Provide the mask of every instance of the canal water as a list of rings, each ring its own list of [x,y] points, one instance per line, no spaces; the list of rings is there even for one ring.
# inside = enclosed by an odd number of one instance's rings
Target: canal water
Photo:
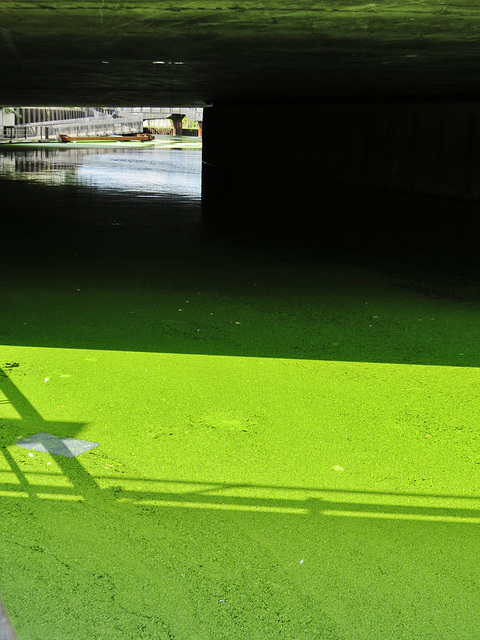
[[[175,198],[199,200],[201,187],[201,148],[163,148],[154,147],[138,148],[119,147],[109,148],[67,147],[58,144],[53,147],[17,148],[5,145],[0,150],[0,180],[19,181],[26,181],[52,187],[73,185],[86,189],[95,190],[103,194],[128,194],[140,197]]]
[[[40,318],[36,337],[31,326],[12,320],[9,338],[17,344],[69,345],[207,353],[366,361],[465,364],[465,348],[450,352],[451,338],[431,348],[431,333],[422,334],[420,321],[415,327],[415,340],[405,340],[402,318],[412,313],[411,305],[430,305],[427,295],[479,299],[477,281],[435,270],[430,272],[399,263],[378,261],[368,254],[329,252],[327,246],[256,237],[254,227],[249,238],[213,234],[203,228],[201,208],[201,148],[68,149],[60,148],[0,149],[0,194],[2,206],[0,262],[3,302],[13,296],[12,303]],[[145,294],[134,303],[152,310],[169,300],[171,310],[195,307],[205,314],[209,330],[204,332],[205,317],[179,315],[159,340],[154,312],[147,327],[139,321],[141,314],[117,317],[115,313],[141,292]],[[60,309],[69,317],[70,292],[83,291],[84,313],[97,317],[101,305],[105,322],[91,324],[86,316],[63,336],[50,316],[52,307]],[[371,332],[379,316],[390,318],[381,332]],[[242,327],[242,334],[226,330]],[[227,206],[221,215],[230,215]],[[218,327],[213,320],[222,318]]]
[[[2,595],[22,638],[44,638],[95,637],[101,640],[149,638],[262,638],[267,627],[277,638],[441,638],[452,627],[451,638],[476,638],[479,628],[477,579],[479,434],[480,292],[478,282],[373,262],[368,255],[332,255],[315,246],[295,247],[260,239],[213,236],[202,230],[200,205],[201,157],[199,149],[53,150],[0,150],[0,457],[2,481],[0,495]],[[24,451],[15,441],[42,432],[101,444],[78,459]]]
[[[23,248],[28,246],[28,253],[53,257],[63,250],[67,257],[72,253],[79,255],[89,251],[95,255],[100,245],[103,253],[122,252],[122,245],[128,245],[127,250],[131,252],[134,247],[148,254],[147,246],[156,243],[152,249],[156,254],[161,244],[169,251],[173,244],[198,237],[201,230],[201,146],[190,141],[162,141],[161,146],[145,147],[106,146],[97,148],[75,147],[54,144],[44,147],[3,145],[0,149],[0,187],[4,206],[3,237],[11,235],[15,246],[21,236]]]

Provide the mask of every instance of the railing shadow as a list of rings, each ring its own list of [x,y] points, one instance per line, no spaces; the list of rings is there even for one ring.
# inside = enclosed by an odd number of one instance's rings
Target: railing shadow
[[[345,517],[442,522],[462,524],[480,524],[480,497],[472,495],[437,494],[359,490],[345,490],[317,487],[205,482],[182,479],[128,477],[111,475],[91,475],[76,458],[54,457],[64,479],[71,486],[58,486],[59,474],[35,471],[31,473],[22,471],[11,451],[3,449],[2,453],[9,470],[3,472],[4,481],[0,481],[0,498],[17,500],[24,499],[92,501],[159,510],[167,508],[240,512],[258,514],[272,514],[309,517]]]
[[[53,455],[63,477],[62,487],[58,485],[59,474],[36,470],[31,472],[22,470],[11,448],[19,439],[19,430],[29,434],[44,432],[62,437],[76,435],[85,423],[46,421],[1,368],[0,370],[0,390],[19,414],[21,419],[2,419],[0,434],[0,452],[4,459],[0,476],[0,498],[21,499],[43,499],[116,502],[120,504],[162,509],[168,507],[187,509],[202,509],[284,514],[313,517],[340,516],[368,518],[407,519],[480,524],[480,496],[468,495],[391,492],[364,490],[345,490],[317,487],[241,483],[203,482],[186,479],[127,477],[123,475],[91,475],[66,447],[63,452],[61,440],[50,446],[45,439],[45,452],[39,455]]]

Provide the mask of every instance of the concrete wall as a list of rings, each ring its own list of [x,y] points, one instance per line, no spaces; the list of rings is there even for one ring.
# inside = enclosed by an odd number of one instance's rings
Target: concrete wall
[[[393,250],[424,257],[427,261],[451,258],[474,259],[479,248],[480,174],[480,104],[419,104],[296,105],[288,108],[297,114],[298,127],[295,133],[271,135],[264,133],[269,106],[245,107],[216,106],[204,111],[203,195],[205,219],[210,226],[228,228],[251,234],[310,237],[320,244],[351,247],[387,253]],[[235,118],[241,125],[235,134],[226,135],[221,123]],[[313,112],[321,124],[313,135],[307,124]]]

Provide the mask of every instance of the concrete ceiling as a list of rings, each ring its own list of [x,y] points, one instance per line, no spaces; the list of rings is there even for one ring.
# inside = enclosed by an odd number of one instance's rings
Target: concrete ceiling
[[[211,102],[302,102],[331,100],[420,98],[478,100],[480,96],[480,5],[470,0],[457,0],[454,6],[440,0],[385,0],[380,3],[367,3],[354,0],[266,0],[254,2],[244,0],[134,0],[123,2],[105,0],[0,0],[0,105],[184,105],[201,106]]]

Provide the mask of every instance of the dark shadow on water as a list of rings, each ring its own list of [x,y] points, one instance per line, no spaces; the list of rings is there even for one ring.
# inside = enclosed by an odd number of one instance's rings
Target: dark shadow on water
[[[293,238],[254,229],[240,235],[216,234],[202,226],[201,201],[187,198],[143,197],[127,192],[121,196],[73,186],[52,187],[4,181],[0,186],[5,213],[2,221],[0,343],[12,345],[328,360],[462,366],[480,365],[477,333],[480,290],[478,274],[453,263],[431,262],[420,251],[413,255],[385,255],[378,246],[334,247],[327,238],[311,236],[308,227]]]

